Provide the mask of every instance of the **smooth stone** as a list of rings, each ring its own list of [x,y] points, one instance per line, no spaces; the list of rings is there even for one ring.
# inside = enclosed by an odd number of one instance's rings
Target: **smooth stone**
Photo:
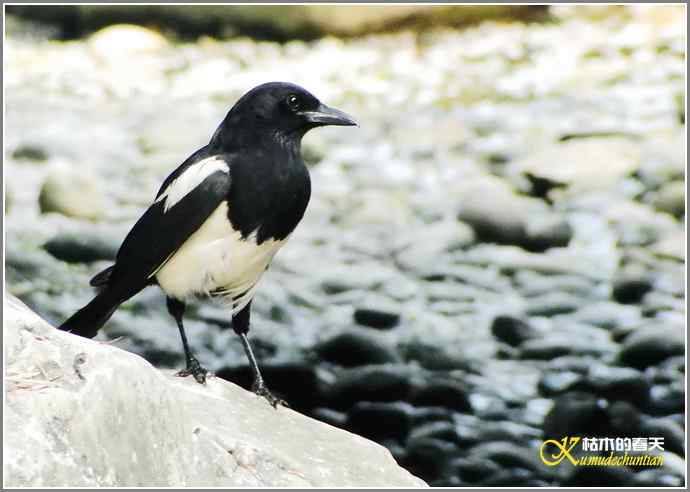
[[[116,243],[108,240],[102,236],[95,233],[78,232],[61,232],[52,238],[43,245],[44,249],[53,256],[58,259],[70,263],[89,263],[101,260],[114,260],[120,245]]]
[[[657,415],[667,415],[672,413],[683,412],[685,409],[685,391],[681,383],[677,385],[656,385],[651,387],[648,410],[649,413]]]
[[[372,335],[365,334],[354,331],[350,331],[335,336],[319,343],[314,348],[315,352],[322,360],[346,367],[362,366],[369,364],[380,364],[400,361],[394,350]]]
[[[571,391],[557,398],[551,410],[544,419],[543,428],[545,438],[558,440],[565,436],[585,435],[589,436],[608,435],[610,424],[606,409],[606,402],[598,397],[589,393],[577,391]]]
[[[641,431],[645,436],[654,437],[664,437],[664,449],[682,456],[685,456],[685,433],[683,427],[671,419],[663,417],[652,417],[650,418],[643,418],[641,426]]]
[[[330,406],[338,409],[351,407],[355,403],[363,401],[382,402],[387,402],[399,400],[407,400],[412,387],[410,379],[409,369],[404,366],[390,364],[378,366],[367,366],[346,370],[337,375],[337,380],[326,390],[326,399]]]
[[[472,484],[479,482],[497,473],[502,469],[499,465],[491,461],[489,461],[472,456],[460,457],[454,459],[449,463],[449,467],[465,481]]]
[[[355,322],[361,325],[377,329],[384,330],[390,329],[396,326],[400,320],[400,313],[394,311],[386,310],[385,307],[380,308],[372,307],[364,307],[355,309],[354,314],[354,318]]]
[[[475,235],[473,229],[462,221],[442,220],[417,228],[413,228],[411,233],[397,240],[395,245],[398,252],[396,256],[397,261],[403,269],[414,272],[423,271],[433,266],[437,260],[439,256],[468,246],[475,241]]]
[[[143,53],[154,53],[166,48],[169,44],[164,36],[150,29],[132,24],[115,24],[99,30],[89,37],[88,45],[93,54],[102,60],[106,61],[134,56]]]
[[[682,328],[673,326],[651,326],[646,328],[640,328],[625,338],[618,356],[621,363],[635,368],[642,369],[657,364],[670,357],[684,354],[685,349]]]
[[[412,393],[410,402],[417,406],[437,406],[449,408],[464,413],[472,413],[472,406],[470,402],[468,388],[459,381],[449,380],[440,380],[434,379],[426,382],[423,387]]]
[[[541,475],[545,473],[545,467],[534,450],[522,444],[509,441],[495,441],[482,443],[472,447],[470,452],[473,457],[490,461],[498,464],[503,468],[521,468],[526,469]]]
[[[614,280],[612,288],[612,297],[616,302],[624,304],[636,304],[642,301],[643,297],[653,288],[653,282],[647,273],[639,273],[637,274],[625,274],[618,277]]]
[[[48,153],[44,147],[39,144],[22,144],[15,149],[12,153],[12,158],[18,160],[24,160],[40,162],[46,161],[48,158]]]
[[[415,362],[425,369],[442,371],[446,370],[456,370],[473,371],[473,364],[461,351],[453,346],[447,344],[437,345],[433,345],[426,343],[419,339],[415,339],[399,345],[398,349],[405,361]]]
[[[440,421],[436,421],[426,422],[420,425],[416,425],[411,431],[408,439],[431,438],[451,442],[461,446],[463,442],[457,431],[457,427],[452,422],[442,420]]]
[[[458,448],[454,443],[439,439],[428,437],[422,437],[415,439],[408,439],[406,448],[407,452],[407,461],[401,464],[412,473],[416,475],[426,477],[427,480],[434,480],[444,476],[447,472],[450,459],[459,452]]]
[[[260,363],[261,372],[267,385],[275,395],[284,399],[289,403],[290,407],[302,412],[306,412],[320,404],[322,397],[319,387],[319,381],[314,366],[305,361],[275,361],[267,360]],[[243,364],[238,366],[222,368],[214,372],[217,377],[230,381],[250,391],[253,383],[253,375],[248,365]],[[299,385],[295,385],[295,381],[299,381]]]
[[[526,313],[531,316],[543,316],[548,317],[563,314],[571,313],[577,310],[583,303],[582,298],[574,295],[556,291],[544,294],[529,300]]]
[[[548,144],[531,152],[526,156],[509,164],[509,172],[516,174],[528,174],[557,183],[568,185],[567,194],[588,190],[609,188],[636,170],[640,163],[642,146],[626,138],[616,137],[603,138],[570,140],[556,144]]]
[[[363,401],[355,404],[347,413],[347,429],[357,434],[370,438],[379,440],[384,439],[392,439],[403,440],[409,433],[411,425],[412,406],[402,402],[373,402]]]
[[[497,339],[506,343],[511,346],[518,346],[527,340],[537,336],[536,330],[523,320],[510,316],[503,315],[495,317],[491,326],[491,332]]]
[[[643,373],[637,370],[627,367],[615,367],[602,364],[596,364],[591,366],[588,374],[583,383],[583,388],[591,391],[610,400],[620,400],[629,401],[644,408],[649,398],[650,390],[650,384],[645,378]]]
[[[99,180],[86,172],[78,172],[74,170],[56,169],[50,173],[42,185],[39,197],[40,209],[42,213],[56,212],[66,216],[71,217],[96,221],[105,218],[107,214],[107,207],[106,192]]]

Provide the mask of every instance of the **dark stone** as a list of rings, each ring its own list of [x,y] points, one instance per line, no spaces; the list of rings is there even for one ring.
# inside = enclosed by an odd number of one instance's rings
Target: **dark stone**
[[[410,439],[429,438],[437,439],[454,443],[458,445],[463,445],[462,440],[458,434],[456,425],[449,421],[433,421],[414,427],[411,432],[409,437]]]
[[[261,371],[267,386],[275,396],[282,398],[288,403],[290,407],[298,411],[307,412],[318,405],[322,398],[318,380],[314,366],[306,362],[282,362],[260,361]],[[234,367],[227,367],[216,371],[216,376],[239,385],[249,390],[253,382],[253,377],[248,364]]]
[[[621,400],[628,401],[640,407],[644,407],[649,400],[650,386],[648,382],[640,371],[631,368],[623,367],[614,367],[601,364],[596,364],[591,367],[588,375],[582,385],[582,389],[588,390],[610,400]]]
[[[472,372],[476,372],[469,361],[458,351],[453,351],[450,347],[446,346],[441,347],[425,343],[418,339],[399,346],[399,351],[402,355],[405,361],[412,361],[416,362],[425,369],[442,371],[447,370],[462,370]]]
[[[89,263],[101,260],[114,260],[118,250],[118,245],[92,233],[59,233],[43,245],[44,249],[53,256],[60,260],[71,263]]]
[[[530,340],[522,345],[520,355],[521,359],[533,359],[544,360],[553,359],[563,355],[571,354],[573,348],[572,345],[565,340],[561,339],[538,338]]]
[[[615,280],[612,289],[612,296],[615,301],[624,304],[635,304],[641,302],[641,301],[645,294],[652,290],[653,285],[650,279],[646,276],[627,276],[619,278]]]
[[[567,487],[623,487],[636,485],[635,474],[629,468],[623,467],[614,467],[604,466],[586,467],[574,467],[572,472],[560,485]]]
[[[559,217],[555,217],[541,223],[528,223],[527,230],[527,239],[524,246],[528,251],[537,252],[543,252],[555,247],[566,247],[572,238],[573,234],[573,230],[569,223]]]
[[[395,327],[400,322],[400,314],[396,312],[385,311],[379,309],[359,308],[354,311],[354,318],[355,322],[361,325],[383,330]]]
[[[327,402],[335,408],[349,408],[355,403],[361,401],[387,402],[407,399],[411,389],[411,384],[409,376],[409,371],[405,366],[391,365],[384,366],[370,366],[347,370],[339,374],[337,380],[327,391]]]
[[[591,436],[608,435],[611,426],[606,409],[606,402],[589,393],[577,391],[572,391],[561,396],[556,400],[553,407],[544,419],[543,428],[545,439],[561,439],[562,437],[584,435]]]
[[[683,355],[685,350],[682,330],[674,327],[655,329],[651,328],[639,329],[625,339],[619,354],[619,360],[624,364],[639,369],[643,369],[656,364],[670,357],[678,355]]]
[[[684,429],[677,423],[673,420],[668,418],[647,418],[642,420],[641,429],[644,436],[664,437],[664,449],[677,454],[680,456],[685,456],[685,450],[684,446],[685,440],[685,436]]]
[[[413,474],[422,477],[428,481],[438,480],[446,475],[450,475],[449,463],[452,458],[460,452],[454,443],[428,437],[423,437],[416,439],[409,439],[407,445],[407,460],[401,465]]]
[[[411,401],[415,406],[437,406],[449,408],[465,413],[471,413],[472,407],[469,400],[469,396],[467,387],[458,381],[448,380],[432,380],[423,387],[412,394]]]
[[[361,366],[369,364],[380,364],[392,362],[396,362],[399,360],[394,350],[386,346],[376,338],[355,332],[345,332],[318,344],[315,348],[316,352],[321,359],[339,365],[347,367]]]
[[[528,324],[520,319],[509,316],[497,316],[493,321],[491,328],[492,334],[499,340],[513,346],[518,346],[528,339],[533,338],[537,335],[536,331]]]
[[[374,440],[391,439],[403,440],[410,431],[413,409],[410,405],[402,402],[358,402],[347,413],[347,429],[355,433]]]
[[[480,459],[473,456],[467,457],[461,457],[453,459],[449,464],[450,468],[465,481],[473,484],[487,479],[496,474],[503,468],[491,461],[484,459]]]
[[[531,316],[541,316],[548,317],[575,312],[582,304],[583,300],[579,297],[562,292],[550,292],[531,299],[527,308],[526,313]]]
[[[682,413],[685,409],[685,392],[682,383],[678,385],[656,385],[651,387],[650,396],[647,412],[653,415],[666,415],[674,413]]]
[[[505,469],[514,468],[520,468],[529,470],[537,474],[544,474],[545,468],[534,448],[527,447],[525,442],[521,444],[507,441],[498,441],[482,443],[472,447],[469,453],[475,458],[486,460],[496,463]]]
[[[21,160],[29,160],[41,162],[46,161],[48,157],[46,150],[42,147],[37,145],[31,144],[25,144],[18,147],[13,151],[12,156],[14,159]]]
[[[628,402],[622,401],[618,401],[610,405],[607,411],[612,428],[616,437],[637,437],[641,436],[642,415],[638,409]]]

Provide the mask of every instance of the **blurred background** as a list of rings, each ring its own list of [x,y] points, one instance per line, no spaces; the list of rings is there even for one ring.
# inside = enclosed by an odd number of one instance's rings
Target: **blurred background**
[[[304,155],[311,167],[313,196],[305,218],[268,272],[255,300],[251,333],[269,385],[299,411],[383,443],[403,466],[435,486],[684,485],[685,181],[685,6],[359,6],[6,6],[5,85],[6,289],[56,324],[91,299],[88,279],[111,262],[123,237],[152,199],[165,176],[205,142],[237,98],[257,84],[273,80],[292,81],[358,118],[360,129],[320,129],[304,137]],[[159,289],[148,289],[121,307],[100,335],[164,368],[184,366],[179,337]],[[538,453],[541,441],[566,436],[664,436],[665,460],[662,468],[543,466]],[[250,376],[240,344],[230,329],[226,311],[208,301],[188,308],[187,332],[200,360],[220,377],[248,386]]]

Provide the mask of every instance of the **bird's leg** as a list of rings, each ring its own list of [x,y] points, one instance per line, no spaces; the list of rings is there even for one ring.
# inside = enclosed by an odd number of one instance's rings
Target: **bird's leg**
[[[279,405],[288,406],[285,401],[276,397],[270,392],[266,386],[250,344],[247,335],[249,324],[250,303],[233,317],[233,329],[239,336],[242,342],[253,376],[252,391],[256,394],[263,397],[275,408]]]
[[[201,384],[205,384],[208,370],[201,366],[198,361],[191,352],[183,326],[183,317],[186,306],[184,302],[168,297],[167,302],[168,311],[174,318],[178,326],[182,341],[185,354],[186,364],[186,368],[175,375],[182,377],[192,375],[197,382]]]

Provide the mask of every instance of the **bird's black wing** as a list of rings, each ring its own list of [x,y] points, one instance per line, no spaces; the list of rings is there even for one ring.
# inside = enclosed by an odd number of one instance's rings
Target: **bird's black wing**
[[[151,277],[182,245],[205,221],[227,196],[230,186],[229,166],[225,160],[226,170],[216,170],[208,174],[186,193],[179,193],[174,203],[166,209],[167,196],[165,184],[155,201],[134,226],[125,239],[117,254],[117,260],[107,281],[107,287],[117,287],[127,297],[132,296],[131,291],[137,292],[151,282]],[[179,179],[186,172],[190,172],[193,166],[199,164],[192,164],[184,169],[182,174],[177,172]],[[166,182],[168,188],[176,186],[174,179]],[[224,159],[218,156],[214,159]]]

